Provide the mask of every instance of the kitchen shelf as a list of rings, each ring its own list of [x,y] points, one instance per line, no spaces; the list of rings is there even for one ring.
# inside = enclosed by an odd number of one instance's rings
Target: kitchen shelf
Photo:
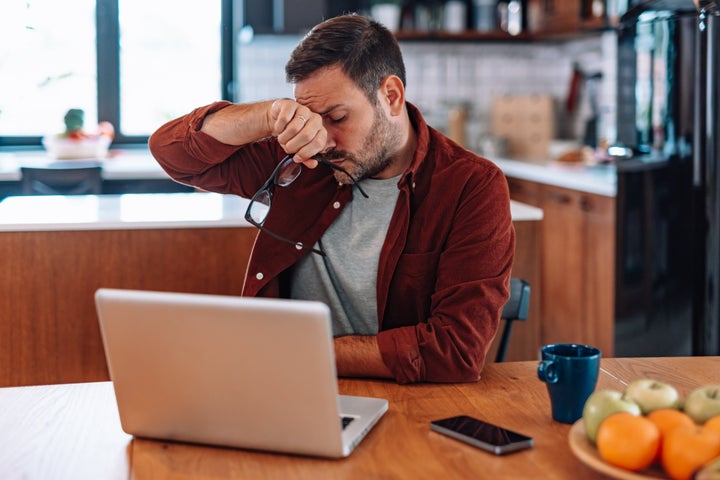
[[[433,31],[398,30],[394,33],[398,40],[419,41],[483,41],[520,42],[532,40],[531,34],[524,33],[514,36],[504,31],[484,32],[469,30],[455,33],[439,30]]]
[[[470,42],[505,43],[509,42],[516,43],[541,42],[569,41],[598,35],[614,28],[594,22],[590,28],[569,32],[543,32],[529,33],[525,32],[518,35],[511,35],[503,31],[491,32],[482,32],[470,30],[454,33],[440,30],[436,31],[425,31],[399,30],[395,32],[395,37],[400,41],[423,42]]]

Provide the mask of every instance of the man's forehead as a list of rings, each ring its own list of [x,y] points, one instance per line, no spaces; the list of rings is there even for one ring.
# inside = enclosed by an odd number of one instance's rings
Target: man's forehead
[[[333,111],[356,103],[364,98],[364,93],[351,81],[346,77],[346,81],[342,81],[336,77],[311,77],[300,82],[293,87],[295,100],[299,103],[307,106],[317,113],[322,114],[327,114]]]

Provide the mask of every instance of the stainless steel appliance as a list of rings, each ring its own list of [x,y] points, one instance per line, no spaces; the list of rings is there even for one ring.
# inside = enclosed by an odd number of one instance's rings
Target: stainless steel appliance
[[[654,0],[633,5],[621,18],[618,34],[618,141],[633,150],[633,158],[618,162],[616,269],[616,356],[720,355],[720,176],[717,171],[720,160],[720,100],[718,71],[720,67],[720,8],[716,2],[700,0]]]

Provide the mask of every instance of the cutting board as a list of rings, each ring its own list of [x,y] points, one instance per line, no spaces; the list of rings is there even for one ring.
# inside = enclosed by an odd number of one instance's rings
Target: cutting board
[[[507,138],[508,155],[513,158],[530,159],[547,159],[549,154],[549,144],[555,133],[555,114],[553,97],[547,95],[512,95],[493,97],[491,119],[491,131],[493,136]]]

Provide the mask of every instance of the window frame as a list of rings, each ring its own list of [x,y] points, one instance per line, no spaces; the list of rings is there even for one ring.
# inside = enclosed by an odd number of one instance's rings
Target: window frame
[[[120,51],[119,0],[96,0],[96,49],[97,103],[98,121],[107,121],[114,125],[116,130],[113,145],[147,144],[149,136],[125,135],[120,129],[121,124],[120,97]],[[221,84],[218,91],[220,99],[234,101],[234,74],[235,70],[234,39],[234,0],[221,0],[221,32],[219,40],[221,44]],[[0,148],[7,147],[28,148],[41,146],[42,136],[0,136]]]

